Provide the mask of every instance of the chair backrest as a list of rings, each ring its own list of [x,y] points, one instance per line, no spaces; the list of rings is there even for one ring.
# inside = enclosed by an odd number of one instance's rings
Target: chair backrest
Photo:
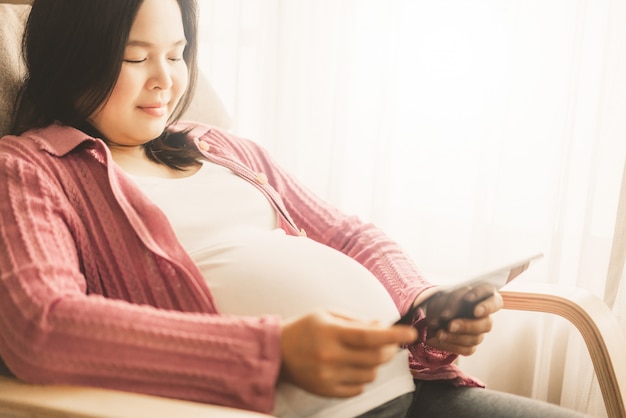
[[[16,95],[24,75],[25,68],[21,56],[21,40],[26,18],[30,10],[29,0],[0,0],[0,52],[0,138],[8,133]],[[204,75],[200,73],[194,98],[183,118],[204,122],[225,129],[231,128],[231,120],[222,102]]]
[[[23,31],[24,23],[30,8],[28,5],[0,4],[0,20],[2,23],[0,26],[0,137],[8,132],[12,110],[18,88],[23,76],[24,70],[20,57],[21,43],[21,34]]]

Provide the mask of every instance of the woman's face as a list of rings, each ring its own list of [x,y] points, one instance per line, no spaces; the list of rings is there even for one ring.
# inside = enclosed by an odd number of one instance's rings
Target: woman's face
[[[90,116],[89,120],[110,142],[110,146],[134,146],[141,145],[159,136],[165,128],[169,117],[186,90],[188,78],[188,69],[183,57],[186,42],[180,9],[176,0],[144,0],[138,11],[137,16],[131,28],[120,73],[109,100],[102,105]]]

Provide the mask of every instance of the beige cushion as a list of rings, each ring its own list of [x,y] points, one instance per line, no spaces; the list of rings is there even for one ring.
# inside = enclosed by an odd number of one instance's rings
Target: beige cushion
[[[29,5],[0,4],[0,46],[0,137],[8,132],[11,116],[11,110],[13,107],[18,87],[23,75],[23,67],[21,59],[21,35],[23,31],[25,19],[30,9]]]
[[[19,84],[23,78],[24,68],[21,58],[21,40],[25,22],[31,6],[24,4],[10,4],[0,1],[0,137],[8,133],[11,118],[11,114]],[[183,118],[195,120],[214,125],[228,130],[232,124],[223,104],[204,75],[200,73],[195,96],[189,108]]]
[[[201,71],[198,76],[195,95],[187,111],[183,116],[184,119],[199,121],[219,127],[226,130],[230,129],[232,124],[231,119],[222,102],[204,74]]]

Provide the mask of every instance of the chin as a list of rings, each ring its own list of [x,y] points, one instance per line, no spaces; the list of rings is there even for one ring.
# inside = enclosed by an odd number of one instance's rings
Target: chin
[[[146,137],[148,141],[158,137],[159,136],[163,133],[167,126],[167,121],[160,123],[154,123],[152,124],[143,131],[141,136]]]

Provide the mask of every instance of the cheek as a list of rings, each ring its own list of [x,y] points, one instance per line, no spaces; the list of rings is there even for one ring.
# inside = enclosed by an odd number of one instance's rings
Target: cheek
[[[181,66],[182,68],[175,72],[173,76],[176,80],[175,84],[176,93],[179,98],[183,95],[187,88],[188,84],[188,70],[186,66]]]
[[[89,118],[97,129],[104,133],[111,122],[119,120],[119,115],[122,113],[126,114],[125,106],[133,103],[132,88],[132,80],[122,72],[119,77],[107,101],[98,108]]]
[[[114,88],[109,99],[109,103],[119,107],[120,106],[131,104],[136,97],[137,93],[136,91],[138,86],[140,85],[138,80],[134,80],[126,71],[122,71],[119,76]]]

